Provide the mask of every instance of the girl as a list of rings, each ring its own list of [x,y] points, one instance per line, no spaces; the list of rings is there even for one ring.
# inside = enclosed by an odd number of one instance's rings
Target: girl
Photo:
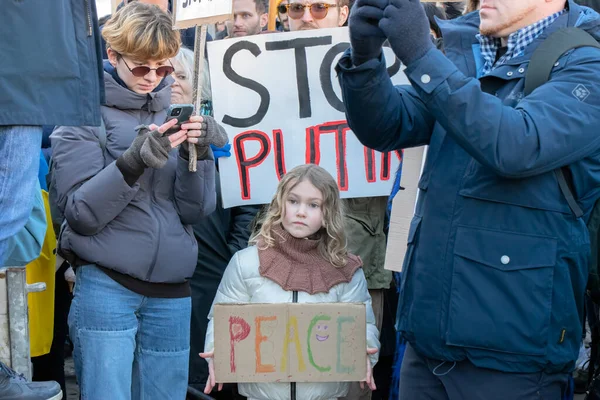
[[[368,364],[366,381],[371,389],[376,389],[371,377],[371,367],[376,364],[379,345],[378,334],[360,258],[347,253],[338,186],[329,173],[313,163],[293,168],[280,182],[260,230],[251,239],[251,246],[235,254],[225,272],[213,304],[226,303],[290,303],[296,295],[298,303],[333,303],[337,302],[362,303],[366,305]],[[290,383],[239,383],[240,393],[250,400],[282,400],[290,398]],[[344,382],[322,383],[297,383],[297,398],[302,400],[333,399],[346,395],[350,383]],[[212,360],[214,347],[213,314],[211,309],[205,345],[205,352],[200,355],[209,362],[209,379],[204,393],[210,393],[215,385],[215,378]]]
[[[175,133],[163,135],[177,120],[164,123],[171,98],[172,66],[169,60],[179,51],[179,33],[173,30],[170,16],[155,6],[132,1],[114,14],[102,31],[108,47],[104,70],[106,105],[102,107],[103,127],[59,127],[52,136],[56,204],[65,217],[59,240],[60,251],[76,269],[76,285],[69,317],[70,336],[74,344],[75,368],[83,399],[184,399],[187,389],[189,355],[190,303],[189,280],[196,266],[197,246],[191,226],[215,209],[215,165],[209,143],[221,145],[227,136],[220,130],[210,128],[200,116],[193,117]],[[197,172],[188,172],[188,143],[196,145],[198,155]]]

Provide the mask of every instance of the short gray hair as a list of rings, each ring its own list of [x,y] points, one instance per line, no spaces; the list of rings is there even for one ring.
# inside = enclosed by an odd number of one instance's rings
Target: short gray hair
[[[173,58],[182,68],[187,80],[193,85],[194,62],[194,52],[182,46],[177,54],[174,58]],[[212,100],[212,96],[209,67],[207,59],[203,57],[204,62],[203,79],[202,91],[201,96],[202,100]]]

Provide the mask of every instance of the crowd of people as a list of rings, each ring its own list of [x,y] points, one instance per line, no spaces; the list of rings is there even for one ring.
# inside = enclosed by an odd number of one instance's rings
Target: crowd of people
[[[593,225],[596,203],[600,197],[600,143],[595,130],[600,120],[600,23],[596,1],[556,0],[489,0],[422,4],[417,0],[284,0],[277,2],[277,32],[348,27],[351,46],[335,66],[349,126],[364,146],[383,152],[428,145],[401,274],[384,269],[392,198],[402,195],[400,173],[389,196],[342,199],[335,179],[319,165],[307,164],[287,169],[270,204],[223,208],[218,160],[231,155],[227,132],[214,117],[208,62],[205,56],[201,108],[183,124],[169,118],[172,104],[193,104],[195,28],[174,31],[169,0],[128,0],[112,15],[98,20],[94,2],[61,2],[9,3],[1,20],[0,119],[0,267],[24,266],[37,258],[50,229],[57,253],[46,257],[55,269],[52,345],[33,358],[33,383],[0,362],[0,400],[63,399],[67,397],[64,371],[65,343],[71,344],[81,399],[292,399],[313,400],[324,399],[570,399],[573,394],[573,376],[587,328],[594,328],[598,310],[592,299],[591,275],[597,262],[597,225]],[[214,373],[214,304],[293,303],[363,303],[366,309],[367,373],[361,382],[284,382],[222,384]],[[270,33],[266,0],[233,0],[233,20],[215,24],[211,41]],[[531,88],[540,49],[552,41],[556,31],[587,34],[587,43],[572,45],[566,38],[543,79]],[[409,85],[393,86],[386,67],[383,45],[389,46],[404,66]],[[198,154],[195,171],[189,169],[191,147]],[[52,221],[47,225],[44,198]]]

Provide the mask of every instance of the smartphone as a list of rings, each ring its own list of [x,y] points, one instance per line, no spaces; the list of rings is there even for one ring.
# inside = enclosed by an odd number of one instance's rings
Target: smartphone
[[[167,111],[167,117],[166,115],[165,123],[173,119],[177,119],[178,123],[165,132],[165,135],[169,135],[179,132],[181,124],[186,123],[194,113],[194,105],[190,104],[172,104]]]

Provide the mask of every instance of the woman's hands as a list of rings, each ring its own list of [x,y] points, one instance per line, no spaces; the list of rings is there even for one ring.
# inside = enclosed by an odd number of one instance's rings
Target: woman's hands
[[[213,352],[203,353],[199,353],[200,357],[204,358],[208,363],[209,372],[209,376],[207,380],[204,392],[207,395],[211,393],[213,389],[217,384],[216,383],[214,368],[213,360],[214,356],[214,350]],[[218,391],[222,391],[223,384],[218,382]]]

